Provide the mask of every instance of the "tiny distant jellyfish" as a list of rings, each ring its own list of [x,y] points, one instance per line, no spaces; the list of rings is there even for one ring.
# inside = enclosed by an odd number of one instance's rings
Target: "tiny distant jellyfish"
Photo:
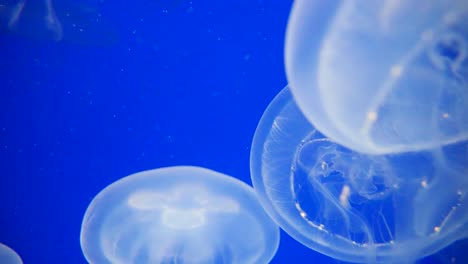
[[[23,35],[33,36],[50,39],[56,41],[60,41],[63,37],[63,32],[62,25],[57,16],[53,5],[52,0],[36,0],[32,1],[24,0],[18,0],[8,4],[1,5],[0,12],[1,23],[6,24],[6,30]]]
[[[86,260],[90,263],[238,263],[268,263],[275,255],[279,242],[279,228],[264,211],[252,188],[239,180],[217,172],[199,167],[177,166],[144,171],[123,178],[113,183],[100,192],[92,201],[85,214],[82,224],[80,242]]]
[[[102,1],[94,0],[82,0],[78,1],[70,0],[12,0],[10,1],[0,1],[0,33],[17,36],[30,40],[50,42],[60,42],[85,47],[110,47],[116,45],[120,40],[119,34],[109,17],[102,15]]]
[[[410,263],[435,253],[456,242],[468,238],[468,140],[423,151],[381,155],[372,155],[354,151],[339,144],[319,132],[303,115],[287,86],[273,100],[264,113],[257,127],[252,145],[250,162],[252,182],[260,200],[267,212],[282,229],[305,246],[337,260],[360,263]]]
[[[5,264],[23,264],[22,260],[20,257],[14,250],[7,246],[1,243],[0,244],[0,263]]]
[[[290,88],[294,98],[306,118],[322,133],[338,143],[356,151],[373,154],[396,153],[429,149],[468,140],[468,6],[465,1],[430,0],[426,1],[400,1],[390,0],[366,2],[354,0],[344,1],[321,1],[295,0],[290,16],[285,41],[285,65]]]

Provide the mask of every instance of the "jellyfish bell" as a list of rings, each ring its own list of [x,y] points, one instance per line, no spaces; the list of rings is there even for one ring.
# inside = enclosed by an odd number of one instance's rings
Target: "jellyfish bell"
[[[83,220],[80,240],[84,255],[89,263],[163,263],[170,262],[211,263],[215,262],[242,263],[268,263],[276,252],[279,241],[279,229],[263,210],[252,188],[233,178],[210,170],[197,167],[179,166],[140,172],[121,179],[105,188],[93,199],[86,212]]]
[[[12,249],[4,244],[0,243],[0,263],[5,264],[23,264],[23,262],[19,255]]]
[[[363,263],[407,263],[435,253],[454,242],[468,237],[468,201],[465,196],[468,191],[468,141],[424,151],[386,155],[371,155],[358,152],[338,144],[315,129],[298,107],[289,89],[285,88],[278,94],[265,111],[256,130],[251,151],[251,173],[253,185],[264,208],[280,227],[299,242],[316,251],[341,261]]]
[[[444,1],[440,0],[411,2],[403,1],[380,1],[371,3],[360,1],[317,1],[299,0],[294,2],[286,35],[285,60],[287,74],[292,93],[299,107],[309,121],[322,133],[348,148],[367,153],[396,153],[422,150],[468,140],[468,6],[465,1]]]

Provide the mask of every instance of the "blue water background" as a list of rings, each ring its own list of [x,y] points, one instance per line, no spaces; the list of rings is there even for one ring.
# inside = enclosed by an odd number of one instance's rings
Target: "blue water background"
[[[57,14],[62,21],[64,30],[63,40],[56,43],[40,32],[0,33],[0,46],[0,241],[15,249],[26,263],[86,263],[78,243],[82,218],[91,199],[106,186],[124,176],[144,170],[175,165],[193,165],[205,167],[230,175],[250,184],[249,163],[250,147],[257,123],[268,104],[287,83],[284,71],[283,52],[284,36],[292,0],[188,1],[184,0],[100,1],[88,0],[75,11],[83,16],[69,18],[57,7]],[[273,263],[342,263],[309,250],[282,232],[280,247]],[[82,33],[70,29],[82,25]],[[447,254],[454,255],[456,250],[450,249]],[[100,21],[93,20],[98,12]]]

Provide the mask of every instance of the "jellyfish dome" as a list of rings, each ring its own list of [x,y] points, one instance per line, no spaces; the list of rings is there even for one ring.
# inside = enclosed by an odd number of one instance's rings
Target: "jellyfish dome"
[[[19,256],[14,250],[7,246],[1,243],[0,244],[0,263],[5,264],[23,264],[22,260]]]
[[[288,79],[294,99],[305,116],[320,132],[347,147],[364,153],[395,153],[422,150],[462,141],[468,139],[468,3],[462,0],[454,1],[435,0],[421,1],[396,1],[392,0],[376,1],[323,1],[295,0],[291,12],[286,35],[285,62]]]
[[[468,141],[424,151],[382,155],[371,155],[357,152],[338,144],[315,129],[302,113],[287,87],[270,104],[259,122],[254,138],[251,153],[251,172],[253,184],[261,202],[269,215],[291,236],[309,248],[342,261],[362,263],[408,263],[434,253],[454,242],[468,237]]]
[[[121,179],[108,186],[93,199],[86,212],[82,223],[81,236],[81,246],[88,263],[254,263],[268,263],[275,255],[279,242],[279,228],[266,214],[251,187],[236,179],[214,171],[198,167],[178,166],[140,172]]]

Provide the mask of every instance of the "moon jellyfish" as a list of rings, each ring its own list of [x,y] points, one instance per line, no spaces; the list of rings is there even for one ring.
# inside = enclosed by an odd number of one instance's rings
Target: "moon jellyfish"
[[[115,182],[104,189],[93,199],[86,212],[82,223],[81,236],[81,247],[88,262],[93,263],[244,263],[268,263],[276,252],[279,242],[279,228],[266,214],[251,187],[236,179],[220,173],[199,167],[180,166],[144,171],[128,176]]]
[[[60,41],[63,36],[63,32],[61,23],[58,18],[51,0],[36,0],[32,1],[22,0],[5,1],[0,4],[0,12],[3,23],[6,23],[6,26],[9,31],[16,32],[27,35],[36,35],[56,41]]]
[[[17,253],[12,249],[5,245],[1,243],[0,244],[0,263],[5,264],[21,264],[23,263],[21,259]]]
[[[395,153],[428,149],[454,143],[468,139],[468,5],[464,0],[453,1],[434,0],[428,1],[397,1],[393,0],[377,1],[320,1],[296,0],[291,13],[286,36],[285,60],[287,74],[292,93],[304,115],[320,132],[347,147],[364,153]]]
[[[381,155],[370,155],[356,152],[336,143],[316,130],[300,111],[287,87],[272,102],[264,113],[255,133],[251,153],[251,171],[253,184],[266,211],[287,233],[306,246],[321,253],[342,261],[365,263],[406,263],[434,253],[454,242],[468,237],[468,141],[419,152]]]

